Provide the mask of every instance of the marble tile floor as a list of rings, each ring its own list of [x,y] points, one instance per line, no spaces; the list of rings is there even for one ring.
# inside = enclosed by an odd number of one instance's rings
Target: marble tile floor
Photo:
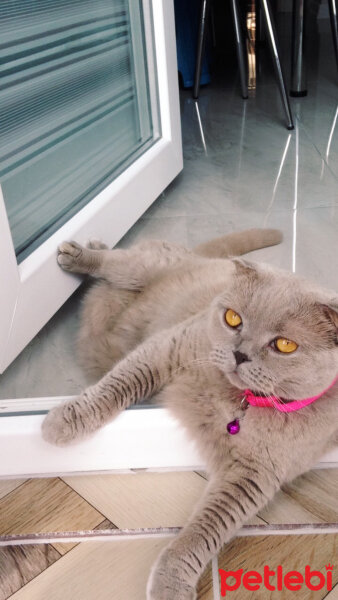
[[[147,575],[158,552],[170,539],[165,537],[113,541],[101,538],[104,532],[131,529],[181,527],[186,523],[206,484],[204,473],[189,472],[171,473],[140,473],[82,476],[45,479],[0,481],[0,543],[10,536],[22,536],[27,541],[34,534],[42,534],[44,543],[0,546],[0,599],[45,600],[47,589],[49,600],[97,599],[139,600],[144,598]],[[315,566],[325,574],[325,563],[334,563],[337,556],[338,490],[338,469],[313,471],[299,478],[279,492],[271,503],[243,529],[244,536],[236,539],[226,546],[214,563],[214,575],[210,564],[199,582],[198,600],[219,600],[218,589],[217,567],[227,570],[255,570],[263,574],[264,565],[269,564],[272,568],[281,563],[286,570],[295,569],[301,571],[306,563]],[[311,529],[309,534],[281,535],[280,527],[297,528],[300,524]],[[61,539],[70,532],[86,542],[65,542]],[[335,569],[333,580],[332,594],[338,591],[338,575]],[[327,597],[334,600],[327,590],[310,597],[317,599]],[[244,537],[252,525],[256,527],[256,536]],[[292,591],[292,597],[307,600],[304,590],[297,595]],[[245,593],[243,589],[230,597],[241,600]],[[320,532],[323,525],[332,527],[332,533]],[[265,589],[261,590],[258,598],[270,598]],[[100,537],[95,541],[87,541],[93,533]],[[267,535],[271,526],[278,535]]]

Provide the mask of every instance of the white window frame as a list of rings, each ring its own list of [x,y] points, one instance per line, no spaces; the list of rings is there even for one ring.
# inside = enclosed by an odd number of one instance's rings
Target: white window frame
[[[152,471],[203,470],[205,466],[193,441],[188,438],[182,426],[171,415],[167,409],[154,407],[137,407],[124,411],[113,421],[105,426],[89,439],[68,447],[55,447],[44,441],[41,436],[41,425],[44,418],[43,414],[19,416],[19,412],[27,409],[27,399],[0,401],[0,414],[18,412],[18,416],[0,416],[0,478],[41,477],[97,472],[126,472],[136,469],[146,469]],[[57,398],[40,398],[29,401],[30,408],[37,411],[46,411],[71,397]],[[325,456],[317,466],[323,468],[338,467],[338,448]]]
[[[143,0],[147,45],[152,29],[154,34],[155,57],[148,51],[148,68],[150,72],[155,71],[158,83],[158,92],[161,132],[159,140],[81,210],[18,265],[12,240],[3,197],[0,188],[0,280],[3,292],[0,297],[0,374],[6,368],[74,291],[81,282],[81,278],[62,272],[56,261],[56,248],[62,240],[73,239],[84,243],[91,237],[100,238],[112,246],[120,239],[179,172],[183,167],[175,38],[175,28],[173,0]]]

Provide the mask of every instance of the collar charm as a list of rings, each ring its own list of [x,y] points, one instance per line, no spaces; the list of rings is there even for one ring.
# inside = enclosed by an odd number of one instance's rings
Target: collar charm
[[[235,419],[227,424],[227,430],[230,435],[234,435],[240,432],[240,426],[239,419]]]
[[[227,424],[227,430],[230,435],[234,435],[240,432],[240,420],[244,419],[244,414],[242,414],[240,418],[237,418]],[[248,408],[249,404],[247,399],[245,395],[241,400],[240,407],[240,409],[244,412]]]

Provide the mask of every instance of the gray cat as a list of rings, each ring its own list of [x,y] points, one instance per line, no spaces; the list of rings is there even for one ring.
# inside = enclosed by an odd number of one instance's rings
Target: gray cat
[[[162,401],[180,421],[197,444],[207,466],[210,479],[204,495],[187,525],[160,555],[149,576],[147,600],[190,600],[196,598],[196,584],[207,563],[247,520],[256,514],[284,484],[307,470],[337,443],[338,389],[334,385],[338,372],[338,296],[333,292],[325,291],[291,274],[235,258],[225,258],[281,242],[281,233],[275,230],[251,230],[213,240],[190,251],[182,247],[162,242],[146,242],[127,250],[109,250],[99,243],[85,249],[75,242],[64,242],[59,249],[58,262],[65,270],[97,276],[98,281],[89,291],[84,303],[79,343],[80,358],[87,372],[100,380],[75,399],[53,409],[43,422],[43,437],[51,443],[64,445],[94,432],[126,408],[160,391]]]

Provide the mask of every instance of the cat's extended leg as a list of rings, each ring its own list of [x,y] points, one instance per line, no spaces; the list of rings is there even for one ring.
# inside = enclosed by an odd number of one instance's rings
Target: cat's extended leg
[[[151,572],[147,588],[147,600],[196,600],[196,585],[207,564],[234,535],[237,530],[249,519],[262,509],[280,487],[278,480],[274,476],[258,466],[239,468],[237,464],[221,473],[210,482],[206,490],[205,495],[189,523],[171,543],[162,551]],[[247,457],[247,465],[252,461],[252,457]]]
[[[65,445],[92,433],[111,420],[124,409],[157,392],[167,383],[171,380],[172,373],[183,364],[184,358],[189,352],[188,344],[194,343],[195,337],[193,333],[189,337],[189,333],[193,328],[194,317],[170,330],[163,331],[149,338],[121,361],[96,384],[88,388],[78,397],[51,410],[43,422],[42,429],[44,439],[58,445]]]
[[[67,271],[85,274],[105,279],[118,288],[134,290],[140,290],[155,276],[163,269],[171,266],[186,258],[190,252],[182,246],[152,240],[136,245],[129,249],[94,249],[90,247],[85,248],[76,242],[64,242],[59,246],[57,259],[60,266]]]

